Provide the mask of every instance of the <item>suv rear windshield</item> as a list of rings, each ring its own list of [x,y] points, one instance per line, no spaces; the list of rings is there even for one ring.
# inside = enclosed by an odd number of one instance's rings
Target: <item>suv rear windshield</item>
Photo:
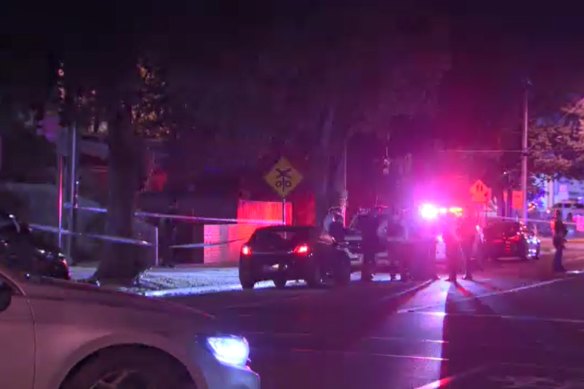
[[[259,230],[254,233],[250,241],[251,245],[256,247],[287,248],[294,245],[306,242],[310,239],[312,229],[308,228],[298,228],[296,229],[271,229]]]
[[[496,223],[489,226],[485,228],[484,234],[488,237],[501,236],[508,236],[516,234],[520,230],[521,224],[516,222],[504,222],[500,223]]]

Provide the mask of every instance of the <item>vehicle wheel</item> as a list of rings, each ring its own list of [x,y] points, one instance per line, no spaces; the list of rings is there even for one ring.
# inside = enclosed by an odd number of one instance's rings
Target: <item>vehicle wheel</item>
[[[281,289],[285,288],[287,283],[287,279],[282,277],[278,277],[273,279],[273,282],[276,288]]]
[[[313,288],[317,288],[322,286],[322,273],[320,264],[315,261],[309,266],[308,273],[309,273],[305,279],[305,280],[309,287]]]
[[[540,252],[541,248],[539,245],[536,250],[536,252],[533,259],[535,260],[539,260],[540,258]]]
[[[255,277],[253,275],[250,271],[247,271],[240,269],[239,273],[239,277],[240,283],[243,289],[245,290],[249,290],[253,289],[256,283]]]
[[[116,389],[146,388],[151,389],[179,389],[187,388],[194,389],[195,385],[185,368],[164,354],[148,349],[136,347],[124,347],[122,348],[114,348],[100,352],[94,357],[90,358],[70,374],[60,388],[65,389],[76,389],[80,388],[95,389],[105,388]]]

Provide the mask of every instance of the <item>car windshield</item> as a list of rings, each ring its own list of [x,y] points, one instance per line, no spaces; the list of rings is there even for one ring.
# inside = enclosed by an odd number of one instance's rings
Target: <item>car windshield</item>
[[[287,248],[306,241],[310,239],[312,229],[307,228],[300,229],[292,229],[272,230],[268,229],[264,230],[257,230],[250,241],[250,244],[256,247]]]
[[[500,236],[504,235],[504,236],[516,234],[520,228],[520,224],[516,222],[506,222],[502,223],[496,223],[490,226],[485,229],[485,235],[489,237],[496,236]]]

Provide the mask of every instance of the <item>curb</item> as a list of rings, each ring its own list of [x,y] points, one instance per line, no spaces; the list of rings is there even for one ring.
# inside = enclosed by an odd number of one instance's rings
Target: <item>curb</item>
[[[210,294],[211,293],[239,290],[242,290],[241,285],[237,284],[221,286],[220,290],[218,290],[217,286],[201,287],[194,287],[180,288],[170,289],[156,290],[141,292],[134,292],[137,294],[147,297],[159,297],[157,298],[175,297]]]

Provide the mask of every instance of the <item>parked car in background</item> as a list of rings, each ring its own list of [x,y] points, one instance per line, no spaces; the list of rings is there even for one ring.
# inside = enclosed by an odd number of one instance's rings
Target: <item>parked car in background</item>
[[[9,268],[15,270],[31,275],[51,277],[62,279],[69,280],[70,276],[67,258],[58,247],[31,230],[27,224],[19,222],[13,215],[4,212],[0,212],[0,263]]]
[[[257,229],[251,237],[249,241],[242,246],[239,265],[239,276],[241,284],[244,289],[252,289],[258,281],[267,280],[272,280],[277,288],[284,288],[288,280],[305,280],[310,287],[317,287],[331,282],[337,285],[345,285],[350,282],[351,266],[350,260],[344,251],[340,249],[334,239],[329,234],[322,232],[321,228],[306,226],[274,226]]]
[[[521,222],[509,221],[497,221],[484,228],[484,241],[483,245],[484,255],[487,258],[496,259],[504,257],[515,257],[523,259],[538,259],[540,254],[541,244],[540,239]]]
[[[249,368],[249,347],[245,338],[219,332],[212,316],[189,307],[164,301],[113,291],[106,291],[94,286],[47,278],[24,277],[0,266],[0,359],[0,388],[29,389],[149,388],[154,389],[260,389],[259,376]]]

